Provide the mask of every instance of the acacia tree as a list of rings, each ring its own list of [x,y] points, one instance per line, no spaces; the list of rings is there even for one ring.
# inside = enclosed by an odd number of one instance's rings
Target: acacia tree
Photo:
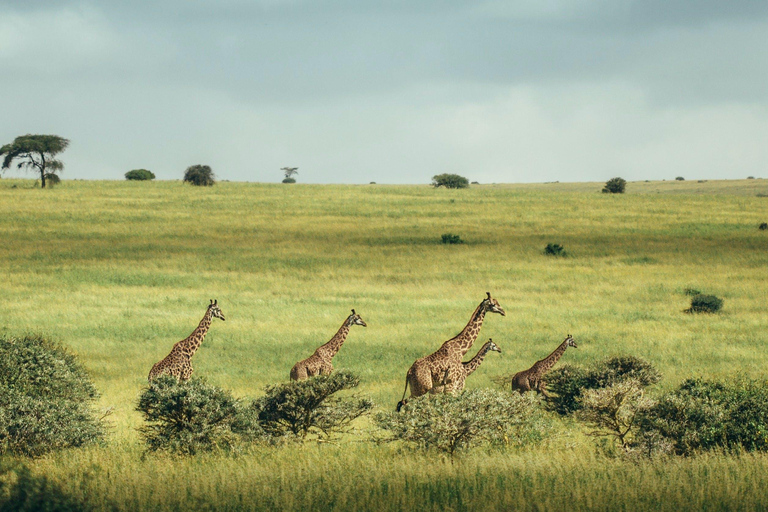
[[[284,172],[285,177],[282,183],[295,183],[294,175],[298,174],[298,167],[284,167],[280,169]]]
[[[4,156],[2,166],[3,170],[10,168],[13,160],[18,160],[17,169],[25,169],[40,173],[42,188],[45,188],[47,179],[53,183],[58,182],[57,172],[63,170],[63,162],[54,158],[57,154],[62,152],[69,146],[69,140],[56,135],[27,135],[16,137],[12,143],[0,147],[0,156]]]

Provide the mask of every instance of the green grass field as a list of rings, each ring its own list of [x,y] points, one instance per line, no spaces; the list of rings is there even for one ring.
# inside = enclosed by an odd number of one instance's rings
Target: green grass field
[[[367,442],[365,432],[334,445],[254,449],[240,456],[212,455],[183,459],[158,455],[145,456],[136,429],[142,420],[133,409],[150,367],[196,327],[210,299],[217,299],[228,321],[215,321],[194,361],[196,373],[242,397],[259,395],[266,385],[287,380],[290,367],[330,338],[354,307],[369,327],[354,327],[333,364],[361,375],[361,389],[383,409],[392,409],[403,393],[405,372],[415,359],[431,352],[462,329],[487,290],[500,301],[508,316],[488,315],[478,341],[493,337],[504,353],[491,355],[467,383],[468,388],[493,386],[491,378],[524,369],[551,352],[568,332],[580,343],[562,361],[583,363],[626,352],[652,361],[665,375],[657,389],[668,389],[691,375],[719,379],[768,375],[768,233],[757,228],[768,216],[768,180],[630,182],[624,195],[600,194],[601,183],[472,186],[470,190],[444,190],[421,186],[334,186],[221,183],[208,189],[175,182],[65,181],[55,189],[34,189],[30,180],[1,179],[0,188],[0,272],[4,300],[0,304],[0,334],[42,333],[64,344],[80,356],[102,394],[99,407],[112,408],[110,437],[104,446],[60,453],[29,463],[33,469],[101,508],[132,510],[240,509],[477,510],[481,508],[643,510],[768,508],[768,457],[720,455],[638,464],[599,457],[578,423],[560,422],[557,435],[542,446],[519,451],[473,452],[455,461]],[[688,287],[725,298],[724,311],[715,315],[686,315]],[[542,250],[550,242],[565,246],[566,258],[545,257]],[[458,246],[439,243],[443,233],[459,234],[466,243]]]

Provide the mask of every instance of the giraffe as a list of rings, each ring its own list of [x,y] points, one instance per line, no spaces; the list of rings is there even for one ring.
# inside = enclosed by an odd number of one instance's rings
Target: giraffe
[[[155,364],[152,368],[148,376],[148,380],[150,381],[162,374],[167,373],[183,381],[187,380],[191,377],[193,370],[191,363],[191,359],[200,346],[212,322],[212,318],[215,317],[225,321],[224,316],[219,307],[217,301],[211,300],[206,312],[196,329],[186,338],[176,343],[169,354],[163,359]]]
[[[489,339],[481,348],[473,358],[468,361],[462,363],[463,373],[457,381],[456,386],[456,391],[461,391],[464,387],[466,378],[474,372],[481,364],[489,351],[495,351],[501,353],[500,349],[490,337]],[[435,392],[439,392],[443,391],[436,386],[432,389],[437,391]]]
[[[333,370],[332,359],[340,349],[346,338],[352,325],[359,325],[366,327],[367,325],[357,313],[352,308],[351,313],[334,336],[326,343],[317,348],[311,356],[303,360],[296,363],[291,370],[290,375],[291,380],[302,380],[312,376],[316,376],[322,374],[330,374]]]
[[[563,354],[568,347],[572,347],[577,348],[577,344],[569,333],[564,340],[547,358],[537,361],[530,369],[516,373],[512,378],[511,385],[513,390],[518,390],[521,394],[532,389],[538,391],[546,397],[550,396],[546,392],[546,384],[542,377],[550,370]]]
[[[397,405],[398,412],[406,403],[405,396],[410,384],[412,398],[420,396],[428,392],[434,393],[447,391],[452,392],[456,390],[456,385],[464,372],[461,362],[463,357],[472,345],[478,335],[486,313],[490,311],[505,316],[505,312],[496,299],[492,298],[490,292],[486,292],[487,296],[476,308],[464,329],[456,336],[444,342],[442,346],[436,352],[416,360],[408,370],[403,397]],[[435,390],[435,383],[441,383]]]

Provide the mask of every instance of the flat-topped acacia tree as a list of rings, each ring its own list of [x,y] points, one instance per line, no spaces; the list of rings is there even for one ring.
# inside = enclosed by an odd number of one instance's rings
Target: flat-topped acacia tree
[[[63,170],[64,166],[60,160],[55,159],[56,155],[64,151],[69,146],[69,140],[56,135],[27,135],[16,137],[12,143],[0,147],[0,156],[4,157],[2,165],[3,170],[8,169],[14,160],[18,160],[17,169],[25,168],[34,172],[39,172],[42,188],[45,188],[47,179],[54,183],[58,182],[57,172]]]

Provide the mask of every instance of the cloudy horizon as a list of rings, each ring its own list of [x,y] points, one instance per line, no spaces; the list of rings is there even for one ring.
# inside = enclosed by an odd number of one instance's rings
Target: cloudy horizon
[[[221,180],[275,182],[282,180],[281,166],[298,166],[301,183],[428,183],[433,174],[457,173],[479,182],[603,181],[614,176],[635,180],[767,177],[768,151],[768,1],[574,1],[388,2],[240,0],[135,2],[46,0],[33,2],[0,0],[0,57],[4,122],[0,131],[0,145],[26,133],[53,133],[72,140],[63,156],[63,179],[121,179],[129,169],[149,168],[161,179],[180,179],[187,165],[207,164]],[[4,177],[29,175],[7,170]]]

